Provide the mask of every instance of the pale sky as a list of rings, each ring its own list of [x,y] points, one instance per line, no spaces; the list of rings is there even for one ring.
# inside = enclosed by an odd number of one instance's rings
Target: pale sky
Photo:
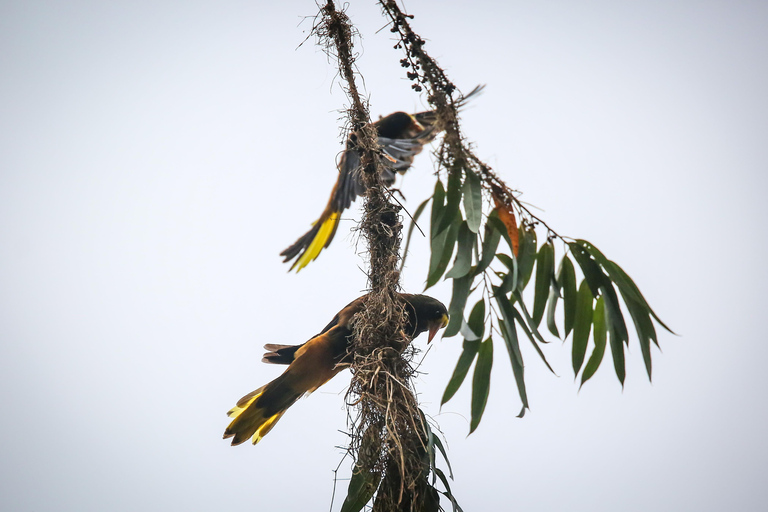
[[[335,179],[341,110],[346,104],[333,66],[307,37],[316,8],[312,2],[30,2],[0,2],[0,462],[0,509],[9,511],[330,510],[334,471],[345,446],[347,372],[295,405],[260,445],[233,447],[221,439],[228,410],[241,396],[276,377],[283,368],[260,363],[263,343],[303,343],[365,289],[363,246],[351,232],[361,212],[348,211],[332,246],[299,275],[289,274],[278,256],[320,214]],[[482,82],[487,89],[465,109],[463,129],[482,157],[561,234],[591,240],[633,277],[658,314],[681,336],[659,333],[663,353],[654,349],[654,383],[648,383],[637,341],[630,340],[627,383],[622,391],[608,361],[579,393],[570,368],[570,340],[544,348],[559,377],[550,374],[528,345],[522,345],[531,410],[522,420],[508,356],[498,343],[490,397],[482,424],[469,438],[469,381],[442,410],[438,404],[461,350],[460,338],[433,341],[416,384],[424,410],[440,423],[456,477],[451,488],[465,511],[760,511],[768,509],[768,382],[765,316],[768,131],[768,3],[760,2],[473,2],[408,0],[413,25],[454,82],[465,92]],[[425,109],[425,99],[412,92],[398,61],[401,57],[374,2],[352,2],[349,13],[363,36],[358,63],[374,116]],[[434,187],[432,156],[425,151],[399,185],[412,212]],[[403,280],[405,291],[421,292],[426,278],[427,240],[415,236]],[[448,304],[451,287],[441,283],[428,292]],[[332,510],[339,510],[347,485],[340,480]],[[341,465],[340,478],[349,477],[349,459]]]

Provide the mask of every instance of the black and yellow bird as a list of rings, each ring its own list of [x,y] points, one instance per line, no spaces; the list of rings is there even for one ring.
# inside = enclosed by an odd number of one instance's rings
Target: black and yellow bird
[[[263,362],[289,365],[283,374],[264,386],[244,396],[227,414],[233,419],[224,432],[223,439],[232,438],[232,445],[238,445],[249,439],[255,444],[269,432],[290,406],[306,393],[311,393],[349,365],[350,357],[349,348],[354,340],[352,318],[361,308],[364,297],[360,297],[341,310],[321,332],[302,345],[284,345],[266,344],[265,349],[270,351],[263,356]],[[428,330],[430,342],[439,330],[448,324],[447,308],[439,301],[426,295],[399,294],[404,303],[406,316],[405,333],[409,340]]]
[[[361,155],[358,149],[356,133],[352,133],[347,140],[345,149],[338,163],[338,177],[327,204],[320,217],[313,223],[313,227],[280,254],[286,263],[296,258],[290,269],[298,272],[316,258],[324,248],[329,246],[334,237],[343,211],[351,205],[359,195],[365,195],[365,189],[360,172]],[[382,152],[381,161],[383,165],[382,180],[388,187],[393,184],[397,173],[403,174],[409,169],[416,155],[442,131],[435,111],[426,111],[413,114],[402,112],[395,112],[373,123],[378,135],[378,142]],[[469,98],[482,90],[484,86],[478,86],[458,101],[457,107],[463,106]]]

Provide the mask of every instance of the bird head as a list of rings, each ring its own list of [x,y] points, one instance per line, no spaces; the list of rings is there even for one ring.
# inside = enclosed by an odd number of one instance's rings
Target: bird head
[[[439,330],[447,326],[449,319],[447,308],[438,300],[425,295],[411,295],[403,294],[402,296],[409,307],[407,307],[409,330],[414,338],[424,331],[429,331],[428,343],[430,342]]]
[[[392,139],[400,139],[413,138],[425,130],[425,127],[418,122],[413,116],[404,112],[396,112],[380,119],[374,123],[377,133],[380,137],[384,137]]]

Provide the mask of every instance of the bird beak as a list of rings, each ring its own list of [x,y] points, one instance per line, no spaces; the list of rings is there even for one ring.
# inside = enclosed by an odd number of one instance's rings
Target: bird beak
[[[448,325],[449,319],[448,315],[444,314],[443,315],[440,320],[431,322],[429,326],[429,332],[428,343],[430,343],[436,334],[440,329],[445,327]]]

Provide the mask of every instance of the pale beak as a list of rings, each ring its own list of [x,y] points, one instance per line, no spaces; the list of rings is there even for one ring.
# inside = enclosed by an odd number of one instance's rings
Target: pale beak
[[[448,325],[449,319],[448,315],[444,314],[439,321],[435,321],[430,323],[429,328],[429,332],[428,343],[430,343],[436,334],[440,329],[445,327]]]

